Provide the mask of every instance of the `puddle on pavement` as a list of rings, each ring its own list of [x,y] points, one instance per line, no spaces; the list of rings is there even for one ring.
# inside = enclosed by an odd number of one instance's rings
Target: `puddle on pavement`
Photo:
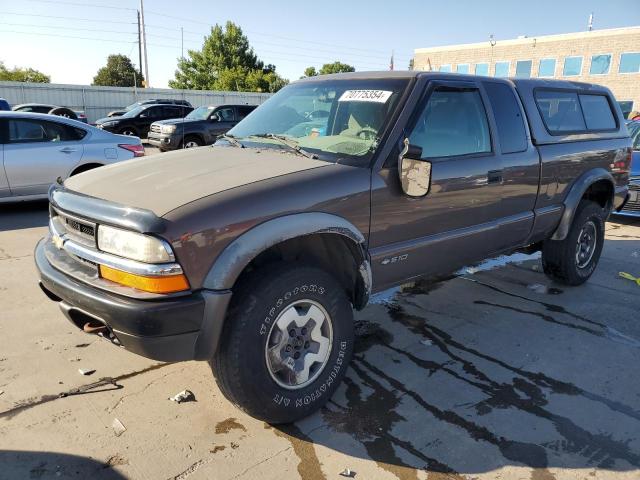
[[[245,427],[237,421],[237,419],[232,417],[217,423],[215,429],[215,434],[226,434],[233,430],[240,430],[245,432],[247,431]]]

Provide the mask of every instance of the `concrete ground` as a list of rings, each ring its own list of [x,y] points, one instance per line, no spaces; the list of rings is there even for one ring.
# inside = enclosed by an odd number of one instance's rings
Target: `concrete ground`
[[[379,297],[357,317],[357,351],[346,380],[324,410],[290,427],[272,427],[246,416],[222,397],[205,362],[164,364],[143,359],[74,329],[39,289],[31,250],[46,230],[47,210],[45,202],[1,207],[0,216],[0,479],[37,478],[191,479],[339,479],[341,472],[359,479],[523,479],[532,480],[614,478],[640,478],[640,383],[637,376],[640,359],[640,285],[617,276],[621,270],[640,277],[640,221],[609,222],[602,260],[593,278],[583,287],[571,288],[553,284],[540,271],[539,259],[529,259],[488,270],[471,268],[441,283],[422,283]],[[58,396],[105,377],[115,380],[79,395]],[[195,394],[196,402],[177,404],[167,399],[187,387]],[[96,369],[92,376],[81,376],[77,369]]]

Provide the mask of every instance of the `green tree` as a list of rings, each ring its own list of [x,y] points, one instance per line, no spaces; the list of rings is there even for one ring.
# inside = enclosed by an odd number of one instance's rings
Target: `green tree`
[[[129,57],[121,54],[116,54],[107,56],[107,65],[99,69],[93,80],[92,85],[105,86],[129,87],[134,86],[134,77],[136,86],[141,87],[143,83],[143,76],[137,71]]]
[[[178,59],[178,68],[175,73],[175,78],[169,82],[170,88],[209,90],[253,91],[276,92],[288,82],[277,74],[274,65],[265,65],[255,54],[241,28],[232,22],[227,22],[225,26],[215,25],[208,36],[204,38],[204,42],[201,50],[189,50],[187,58]]]
[[[309,67],[307,67],[304,71],[304,77],[310,77],[317,76],[318,74],[315,67],[311,66]]]
[[[340,61],[334,61],[336,62],[324,64],[320,69],[319,74],[321,75],[339,73],[349,72],[353,72],[356,70],[353,66],[339,62]]]
[[[336,62],[324,64],[318,72],[315,67],[311,66],[306,68],[304,71],[304,76],[301,78],[307,77],[311,77],[320,75],[349,72],[353,72],[356,70],[353,66],[339,62],[340,61],[334,61]]]
[[[23,68],[15,67],[12,69],[7,69],[3,62],[0,62],[0,80],[5,81],[27,82],[38,83],[50,83],[50,77],[47,75],[41,72],[31,68]]]

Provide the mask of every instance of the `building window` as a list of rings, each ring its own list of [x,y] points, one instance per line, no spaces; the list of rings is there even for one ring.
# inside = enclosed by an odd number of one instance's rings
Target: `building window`
[[[518,78],[530,78],[531,76],[532,64],[532,60],[522,60],[516,62],[516,72],[515,76]]]
[[[464,74],[469,74],[469,64],[458,64],[457,67],[457,73]]]
[[[574,56],[572,57],[566,57],[564,63],[563,76],[567,77],[570,76],[578,76],[581,74],[582,66],[582,56]]]
[[[591,64],[589,73],[592,75],[601,75],[608,74],[610,69],[611,59],[611,54],[601,54],[599,55],[593,55],[591,59]]]
[[[621,55],[620,62],[619,73],[640,73],[640,51],[635,53],[624,53]]]
[[[538,77],[554,77],[555,73],[556,64],[556,60],[552,58],[548,58],[546,59],[541,59],[539,64],[539,68]]]
[[[497,77],[508,77],[509,75],[509,69],[510,65],[509,61],[499,61],[501,62],[496,62],[495,67],[495,71],[494,76]]]
[[[475,74],[477,75],[488,76],[489,72],[489,67],[488,63],[479,63],[475,65]]]
[[[439,71],[442,72],[447,72],[447,73],[451,72],[451,65],[449,64],[444,64],[439,67]]]

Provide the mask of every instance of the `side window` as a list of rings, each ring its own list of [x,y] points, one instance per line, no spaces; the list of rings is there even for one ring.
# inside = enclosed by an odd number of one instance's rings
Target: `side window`
[[[511,153],[525,151],[527,148],[527,140],[524,122],[521,111],[514,93],[512,89],[507,85],[498,83],[488,82],[484,84],[489,97],[497,126],[501,149],[502,153]]]
[[[82,139],[86,134],[85,130],[56,122],[42,121],[48,140],[56,142],[59,141],[77,141]]]
[[[179,118],[185,115],[181,115],[182,112],[180,107],[164,107],[163,110],[163,116],[169,118]]]
[[[238,108],[238,113],[237,111],[238,117],[237,115],[238,120],[241,120],[248,115],[254,110],[254,107],[242,106]]]
[[[596,95],[580,94],[579,97],[582,108],[587,129],[592,130],[606,130],[615,129],[617,125],[607,98],[603,95]]]
[[[535,99],[545,124],[550,133],[576,132],[585,131],[586,127],[578,99],[578,95],[574,92],[548,91],[543,90],[535,92]]]
[[[43,125],[43,122],[34,120],[12,119],[9,122],[9,142],[14,143],[48,142],[49,140]]]
[[[222,121],[233,121],[234,119],[234,115],[233,108],[224,108],[220,109],[216,112]]]
[[[491,151],[491,143],[487,118],[480,93],[477,88],[467,88],[463,89],[443,87],[439,87],[433,91],[409,137],[410,143],[422,147],[422,158],[457,156]]]

